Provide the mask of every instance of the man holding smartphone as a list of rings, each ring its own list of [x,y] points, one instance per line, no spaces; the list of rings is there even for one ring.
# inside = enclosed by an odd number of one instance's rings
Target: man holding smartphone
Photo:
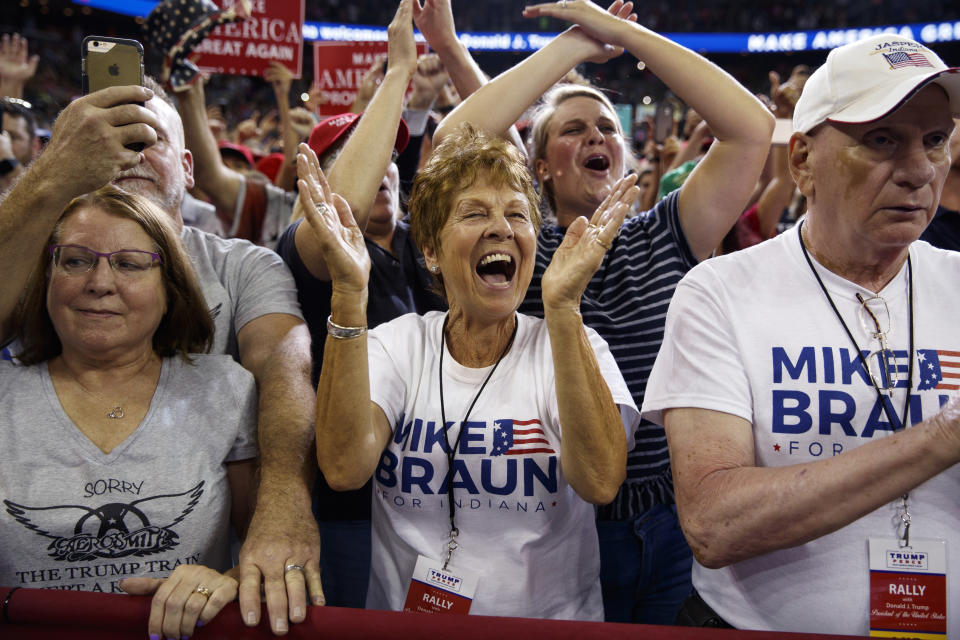
[[[320,541],[311,511],[310,492],[315,465],[311,451],[313,439],[313,388],[310,382],[310,338],[298,306],[293,279],[277,254],[244,241],[223,239],[183,225],[179,206],[193,181],[192,155],[184,146],[183,127],[175,108],[157,91],[138,86],[109,87],[76,100],[61,113],[54,125],[49,146],[12,189],[0,207],[0,269],[8,282],[0,293],[0,341],[9,334],[9,319],[35,260],[61,212],[72,199],[114,181],[119,187],[148,197],[166,211],[178,226],[216,323],[214,353],[229,353],[256,376],[259,392],[259,436],[261,467],[257,509],[240,555],[241,612],[247,625],[257,625],[260,613],[260,585],[263,580],[271,629],[277,634],[287,633],[289,623],[305,620],[308,593],[312,604],[324,604],[319,572]],[[142,152],[130,149],[138,143],[146,145]]]

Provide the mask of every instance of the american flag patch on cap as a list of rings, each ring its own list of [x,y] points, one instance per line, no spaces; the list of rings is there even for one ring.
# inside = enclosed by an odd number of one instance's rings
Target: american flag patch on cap
[[[893,69],[911,66],[916,67],[927,67],[934,68],[934,66],[923,53],[916,53],[895,52],[887,54],[882,54],[890,65],[890,68]]]

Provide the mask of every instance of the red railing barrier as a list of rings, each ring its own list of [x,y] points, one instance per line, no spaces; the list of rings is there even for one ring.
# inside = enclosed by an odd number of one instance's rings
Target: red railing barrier
[[[515,638],[526,640],[581,640],[589,638],[663,640],[728,640],[736,637],[751,640],[797,640],[836,639],[840,636],[686,628],[665,626],[543,620],[537,619],[392,612],[329,607],[309,607],[307,618],[303,623],[292,625],[286,639],[335,640],[367,639],[392,640],[420,640],[426,638],[455,638],[459,640],[505,640]],[[147,623],[151,598],[86,592],[0,587],[0,602],[5,603],[0,625],[0,638],[12,640],[51,640],[95,638],[99,640],[144,640],[147,636]],[[242,621],[235,601],[230,604],[208,625],[197,630],[193,637],[199,640],[273,638],[264,618],[257,628],[246,627]]]

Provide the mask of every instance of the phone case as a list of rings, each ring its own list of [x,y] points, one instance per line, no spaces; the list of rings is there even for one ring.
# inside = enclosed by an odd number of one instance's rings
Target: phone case
[[[82,42],[82,86],[84,95],[111,86],[143,85],[143,47],[137,40],[97,36],[88,36]]]

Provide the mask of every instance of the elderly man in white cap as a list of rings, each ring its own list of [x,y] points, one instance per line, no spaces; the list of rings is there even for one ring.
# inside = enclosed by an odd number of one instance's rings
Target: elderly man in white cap
[[[803,224],[752,249],[700,263],[681,282],[669,308],[665,338],[648,385],[643,415],[666,426],[681,524],[695,556],[692,595],[680,616],[688,624],[767,630],[865,635],[871,631],[889,635],[960,638],[960,401],[951,397],[960,384],[960,297],[954,296],[960,279],[960,255],[916,241],[935,212],[950,161],[949,141],[960,106],[960,69],[949,68],[927,47],[896,35],[882,35],[834,49],[808,82],[796,107],[788,155],[793,176],[810,205]]]

